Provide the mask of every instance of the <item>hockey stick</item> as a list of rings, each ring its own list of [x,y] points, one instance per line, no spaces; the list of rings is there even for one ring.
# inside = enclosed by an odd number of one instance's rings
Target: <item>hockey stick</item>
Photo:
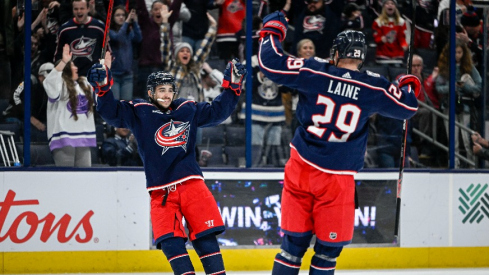
[[[110,0],[109,2],[107,14],[106,22],[105,26],[103,43],[102,47],[102,51],[100,61],[101,64],[104,65],[105,55],[107,50],[108,44],[108,36],[110,28],[112,13],[112,11],[114,0]]]
[[[405,161],[407,133],[408,121],[406,118],[403,122],[403,130],[402,134],[403,138],[401,145],[400,162],[399,175],[397,187],[396,210],[395,224],[394,231],[395,242],[397,243],[399,238],[399,222],[400,218],[401,196],[401,192],[403,176]],[[407,74],[411,74],[412,71],[413,47],[415,36],[416,9],[416,0],[411,0],[412,4],[413,18],[411,24],[411,34],[409,47],[408,52],[408,59]]]

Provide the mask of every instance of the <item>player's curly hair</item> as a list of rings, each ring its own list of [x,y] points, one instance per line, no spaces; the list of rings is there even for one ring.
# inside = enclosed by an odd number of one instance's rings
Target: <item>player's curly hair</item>
[[[467,45],[462,41],[456,40],[455,48],[461,47],[463,51],[463,55],[460,61],[460,75],[467,74],[471,74],[473,65],[471,54],[469,49]],[[439,57],[438,61],[439,75],[448,80],[449,76],[449,70],[450,66],[449,62],[450,50],[448,42],[443,49]]]
[[[78,99],[77,92],[75,88],[76,84],[78,83],[88,101],[88,111],[93,113],[94,100],[92,96],[92,89],[85,77],[79,77],[77,81],[72,79],[73,73],[71,67],[72,61],[69,61],[65,66],[62,71],[62,77],[63,81],[66,86],[68,92],[69,104],[71,108],[71,111],[75,121],[79,120],[78,119],[77,112]],[[56,62],[57,67],[61,59]]]

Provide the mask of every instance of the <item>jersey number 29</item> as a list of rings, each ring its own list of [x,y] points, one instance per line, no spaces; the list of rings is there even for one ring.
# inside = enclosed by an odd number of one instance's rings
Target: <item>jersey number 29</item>
[[[346,142],[351,133],[353,133],[357,127],[361,112],[361,109],[356,105],[349,103],[343,104],[338,106],[339,109],[336,121],[332,122],[333,115],[336,110],[336,103],[329,97],[322,95],[318,95],[317,102],[316,104],[322,104],[326,106],[323,114],[317,114],[312,116],[312,120],[315,126],[308,126],[307,131],[321,138],[322,138],[327,128],[321,128],[321,125],[334,123],[337,128],[344,133],[338,136],[332,131],[327,140],[331,142]],[[350,115],[349,123],[347,120],[349,113]]]

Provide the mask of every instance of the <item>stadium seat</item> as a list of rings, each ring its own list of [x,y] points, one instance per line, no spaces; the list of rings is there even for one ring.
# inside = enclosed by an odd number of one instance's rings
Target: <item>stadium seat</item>
[[[229,146],[242,146],[244,147],[246,143],[246,138],[245,127],[241,126],[233,126],[228,125],[226,128],[225,144]]]
[[[238,167],[242,168],[246,167],[246,150],[245,146],[226,146],[225,149],[226,158],[228,159],[228,166]],[[261,146],[254,145],[253,147],[252,145],[252,167],[256,167],[261,164],[260,163],[261,153]]]
[[[438,59],[436,50],[428,49],[416,49],[416,54],[417,54],[423,58],[424,72],[430,75],[433,69],[433,68],[437,66]]]
[[[202,128],[202,144],[203,146],[212,145],[224,145],[225,133],[225,125],[217,125],[219,126],[212,127],[208,127]]]
[[[206,150],[210,151],[212,155],[207,161],[207,165],[203,167],[221,167],[226,165],[223,155],[225,153],[223,150],[223,146],[221,145],[212,145],[210,146],[201,146],[199,147],[200,153],[201,156],[202,154],[202,150]]]
[[[20,142],[23,141],[23,133],[22,133],[20,124],[16,123],[1,123],[0,126],[0,131],[10,131],[14,133],[14,139],[16,142]]]
[[[30,148],[31,153],[30,158],[31,166],[54,166],[55,163],[50,150],[48,143],[44,142],[37,142],[35,143],[31,143]],[[22,160],[21,163],[24,163],[23,159],[24,149],[24,143],[16,143],[16,145],[19,157]]]

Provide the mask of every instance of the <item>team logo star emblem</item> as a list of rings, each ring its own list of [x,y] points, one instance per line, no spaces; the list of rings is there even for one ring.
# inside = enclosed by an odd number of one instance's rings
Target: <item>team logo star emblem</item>
[[[181,147],[186,152],[190,128],[189,122],[180,122],[171,120],[171,121],[165,124],[159,128],[155,134],[155,140],[157,144],[163,148],[162,155],[165,154],[168,149],[172,148]]]
[[[74,40],[70,45],[70,49],[73,55],[73,60],[74,60],[78,57],[85,57],[92,61],[92,55],[94,51],[96,44],[97,40],[95,39],[82,36],[81,38],[77,39]]]

